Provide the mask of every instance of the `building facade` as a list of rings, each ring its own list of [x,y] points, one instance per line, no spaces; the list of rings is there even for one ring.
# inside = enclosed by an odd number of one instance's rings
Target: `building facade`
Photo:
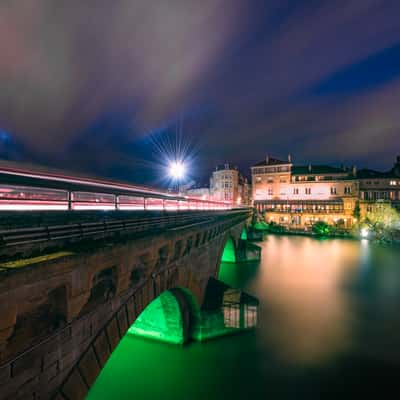
[[[213,172],[210,178],[210,195],[213,200],[218,201],[225,201],[235,203],[241,203],[241,199],[239,185],[240,175],[237,167],[234,167],[227,163],[222,166],[217,166]]]
[[[290,155],[287,160],[281,160],[269,157],[252,167],[252,192],[253,202],[258,211],[264,213],[267,221],[295,227],[307,227],[319,220],[348,228],[354,223],[353,213],[359,196],[359,187],[356,175],[356,169],[341,168],[319,165],[293,166]]]
[[[361,216],[364,217],[370,212],[374,212],[383,204],[389,204],[400,211],[400,156],[398,156],[392,169],[387,172],[381,172],[369,169],[363,169],[357,172],[357,176],[359,181],[360,199],[359,203]]]
[[[400,211],[400,156],[398,156],[392,169],[387,172],[381,172],[368,169],[357,170],[356,168],[334,167],[322,165],[315,165],[299,166],[293,165],[290,155],[286,161],[268,157],[251,168],[252,174],[252,191],[253,203],[257,210],[265,214],[266,220],[289,226],[300,227],[307,227],[320,220],[330,224],[350,228],[357,220],[357,213],[359,218],[364,218],[383,204],[389,204]],[[359,212],[354,211],[359,207]]]

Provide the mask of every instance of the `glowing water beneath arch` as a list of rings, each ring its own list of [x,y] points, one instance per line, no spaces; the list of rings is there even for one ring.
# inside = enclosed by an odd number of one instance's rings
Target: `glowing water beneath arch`
[[[180,306],[175,296],[169,291],[165,291],[148,305],[128,331],[128,333],[148,338],[155,339],[169,343],[176,344],[183,344],[185,340],[183,321]]]
[[[221,259],[221,262],[230,262],[234,263],[238,260],[236,260],[235,246],[232,238],[229,238],[226,243],[225,245]]]

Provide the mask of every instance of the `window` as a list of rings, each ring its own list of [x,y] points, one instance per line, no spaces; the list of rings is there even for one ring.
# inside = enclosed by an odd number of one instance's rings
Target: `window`
[[[299,193],[299,189],[298,188],[294,188],[293,190],[293,194],[298,195]]]
[[[269,188],[268,191],[268,195],[273,195],[273,191],[272,188]]]
[[[267,183],[273,183],[274,181],[275,180],[271,177],[268,177],[267,181],[269,182]]]
[[[311,193],[311,188],[306,188],[305,190],[305,194],[310,195]]]
[[[345,196],[346,194],[350,194],[351,192],[351,187],[349,186],[345,186],[344,191]]]
[[[331,187],[330,190],[331,195],[336,195],[337,193],[336,187]]]
[[[394,186],[398,183],[395,181],[390,181],[390,185],[393,186]]]
[[[261,179],[262,180],[260,176],[257,176],[256,179],[256,183],[261,183]]]

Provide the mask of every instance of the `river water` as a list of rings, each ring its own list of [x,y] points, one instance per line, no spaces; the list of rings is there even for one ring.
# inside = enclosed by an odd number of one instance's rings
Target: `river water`
[[[257,264],[225,264],[221,266],[220,278],[232,286],[241,288],[260,299],[257,328],[251,331],[202,343],[193,343],[183,347],[149,341],[127,335],[114,352],[88,395],[88,400],[117,399],[175,399],[211,400],[222,399],[293,399],[358,398],[367,394],[385,398],[400,398],[398,386],[400,379],[400,248],[377,245],[366,241],[324,240],[294,236],[268,236],[262,245],[262,261]]]

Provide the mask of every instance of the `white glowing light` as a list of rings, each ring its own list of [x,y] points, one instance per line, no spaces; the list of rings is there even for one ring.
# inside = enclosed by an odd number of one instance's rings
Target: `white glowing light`
[[[366,228],[362,228],[360,233],[361,235],[362,236],[360,237],[367,238],[369,234],[369,230]]]
[[[172,178],[177,180],[181,179],[185,176],[186,168],[184,164],[182,162],[178,161],[174,161],[170,163],[169,168],[169,174]]]

